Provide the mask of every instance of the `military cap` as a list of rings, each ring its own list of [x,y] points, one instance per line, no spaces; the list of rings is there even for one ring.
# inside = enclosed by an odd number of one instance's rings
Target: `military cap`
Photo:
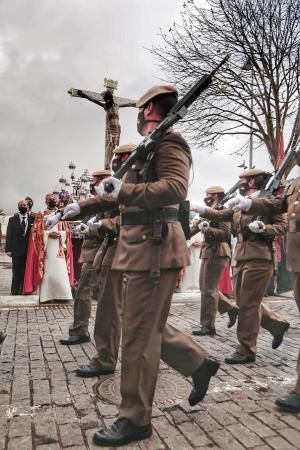
[[[131,153],[137,146],[134,144],[123,144],[125,145],[121,145],[115,148],[113,151],[114,154]]]
[[[100,177],[107,176],[111,176],[111,174],[110,170],[97,170],[92,173],[92,176]]]
[[[144,105],[155,97],[162,94],[174,94],[178,95],[178,92],[175,86],[171,85],[156,85],[151,88],[137,101],[136,106],[139,108],[144,106]]]
[[[250,169],[246,170],[239,175],[239,178],[247,178],[254,177],[258,175],[263,175],[267,174],[267,172],[261,169],[253,168],[255,169]]]
[[[221,186],[211,186],[206,189],[206,193],[208,194],[212,194],[225,193],[224,187],[223,189]]]

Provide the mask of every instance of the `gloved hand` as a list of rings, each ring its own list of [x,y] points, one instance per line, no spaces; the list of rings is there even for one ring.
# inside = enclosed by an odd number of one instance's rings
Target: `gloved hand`
[[[197,212],[200,216],[205,213],[206,208],[205,206],[194,203],[190,203],[190,210],[193,211]]]
[[[208,221],[202,221],[198,226],[199,230],[203,232],[203,233],[207,232],[208,228],[210,227],[210,225]]]
[[[89,231],[89,227],[84,223],[82,223],[77,226],[76,227],[76,231],[83,235],[88,233]]]
[[[249,198],[247,198],[239,194],[237,194],[236,197],[233,198],[227,201],[224,206],[229,209],[237,210],[248,211],[250,208],[252,204],[252,200]]]
[[[263,233],[266,229],[264,222],[258,220],[254,220],[256,221],[251,222],[248,226],[250,230],[254,233]]]
[[[55,226],[61,219],[61,214],[62,213],[58,212],[57,213],[47,216],[47,218],[45,218],[45,224],[47,229],[49,230]]]
[[[100,185],[95,187],[95,191],[96,191],[98,196],[103,199],[107,201],[113,201],[111,202],[117,201],[122,185],[122,181],[121,181],[116,178],[112,177],[109,177],[102,181]],[[109,186],[107,185],[112,185],[114,189],[113,191],[109,193],[105,191],[105,186]]]
[[[95,231],[101,228],[102,224],[101,220],[100,220],[96,222],[95,221],[95,217],[92,217],[92,218],[88,220],[87,225],[89,229],[89,230],[94,231]]]
[[[64,214],[62,218],[62,220],[67,220],[68,218],[72,218],[80,214],[80,205],[79,207],[78,203],[70,203],[72,204],[68,204],[64,209]]]

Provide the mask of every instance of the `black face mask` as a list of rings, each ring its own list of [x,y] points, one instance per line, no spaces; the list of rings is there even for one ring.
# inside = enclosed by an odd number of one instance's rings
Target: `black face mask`
[[[92,195],[96,195],[96,193],[95,188],[96,184],[90,183],[89,188],[90,192]]]
[[[20,213],[23,215],[27,213],[27,207],[20,207],[18,208]]]
[[[139,134],[142,134],[142,130],[146,122],[144,114],[144,110],[140,110],[138,114],[137,125],[137,130]]]
[[[142,135],[142,131],[145,124],[150,122],[159,123],[160,123],[160,120],[156,120],[150,119],[152,120],[146,120],[144,114],[144,110],[140,110],[137,117],[137,130],[140,135]]]
[[[57,206],[57,202],[54,200],[48,200],[47,205],[49,208],[49,209],[53,209]]]
[[[240,195],[245,196],[247,195],[247,193],[251,188],[248,182],[241,182],[239,186],[239,191]]]
[[[204,199],[204,203],[209,207],[211,207],[213,203],[213,198],[209,197],[205,197]]]

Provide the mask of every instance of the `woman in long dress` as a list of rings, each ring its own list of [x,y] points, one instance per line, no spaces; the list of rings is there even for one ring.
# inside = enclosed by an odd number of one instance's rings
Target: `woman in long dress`
[[[71,300],[72,296],[71,287],[74,283],[72,246],[70,229],[68,222],[64,221],[58,224],[50,230],[45,229],[45,218],[55,211],[58,198],[53,194],[47,194],[46,199],[47,209],[43,212],[37,213],[35,219],[32,229],[30,239],[27,258],[24,285],[24,294],[29,294],[38,290],[40,303],[57,300]]]

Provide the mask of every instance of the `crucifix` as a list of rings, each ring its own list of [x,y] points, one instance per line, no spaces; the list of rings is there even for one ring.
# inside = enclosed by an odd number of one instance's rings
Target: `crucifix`
[[[114,96],[114,92],[117,88],[118,82],[110,79],[104,78],[104,86],[106,90],[100,93],[76,89],[72,88],[67,91],[73,97],[79,97],[84,98],[94,103],[103,108],[106,113],[106,122],[105,145],[105,169],[109,169],[114,148],[119,145],[121,130],[119,119],[119,108],[128,107],[136,107],[136,100],[118,97]]]

